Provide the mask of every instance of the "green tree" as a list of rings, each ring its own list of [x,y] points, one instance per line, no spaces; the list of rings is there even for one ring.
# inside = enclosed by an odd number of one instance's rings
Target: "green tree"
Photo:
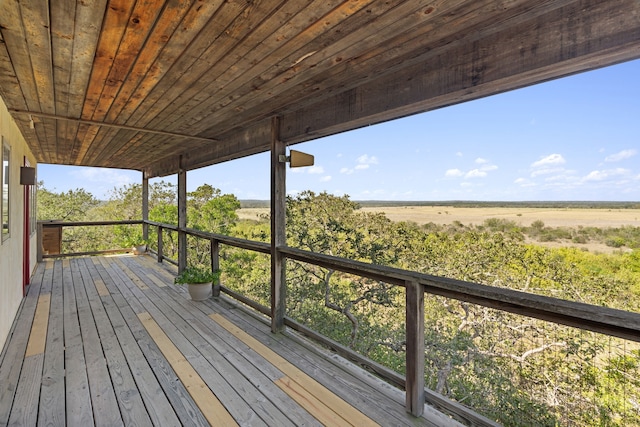
[[[57,193],[46,188],[43,181],[38,182],[37,210],[37,220],[56,220],[70,222],[77,222],[91,220],[92,212],[100,205],[100,201],[95,198],[92,194],[83,189],[78,189]],[[104,241],[104,230],[100,230],[93,227],[67,227],[63,229],[61,251],[65,253],[100,250],[109,244]]]
[[[37,216],[38,220],[80,221],[86,220],[87,216],[91,210],[101,203],[90,193],[85,190],[80,188],[59,193],[49,190],[44,185],[44,181],[39,181],[37,191]]]
[[[195,229],[222,234],[228,234],[230,230],[235,224],[238,219],[237,210],[240,209],[240,203],[234,195],[228,194],[222,194],[220,190],[208,184],[203,184],[194,191],[187,193],[187,212],[188,226]]]

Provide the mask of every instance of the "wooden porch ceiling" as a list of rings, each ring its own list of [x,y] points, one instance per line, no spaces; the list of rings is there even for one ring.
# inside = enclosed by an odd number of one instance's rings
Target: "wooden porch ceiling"
[[[0,3],[0,93],[40,163],[143,169],[150,178],[174,173],[180,168],[191,169],[269,150],[271,116],[280,116],[280,139],[292,144],[382,121],[389,120],[579,72],[640,57],[640,2],[636,0],[407,0],[281,0],[141,1],[5,0]]]

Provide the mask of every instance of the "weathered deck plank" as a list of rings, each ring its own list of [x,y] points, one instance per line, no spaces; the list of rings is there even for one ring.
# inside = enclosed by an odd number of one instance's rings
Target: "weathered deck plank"
[[[63,287],[64,301],[63,306],[65,353],[65,366],[74,367],[66,372],[66,413],[68,425],[94,425],[92,403],[89,392],[89,383],[86,370],[86,365],[75,297],[74,284],[70,270],[63,273]]]
[[[380,392],[381,382],[341,359],[338,363],[321,350],[311,352],[312,343],[302,341],[293,334],[271,334],[269,326],[225,299],[193,302],[182,287],[170,286],[169,270],[144,257],[99,257],[50,262],[39,265],[0,364],[0,425],[115,425],[164,426],[249,425],[254,426],[385,425],[436,425],[423,418],[413,418],[404,411],[401,392]]]
[[[64,341],[63,328],[63,304],[62,281],[62,265],[58,263],[58,268],[53,268],[53,280],[51,286],[51,295],[49,325],[45,351],[39,412],[38,419],[45,425],[65,425],[66,420],[64,395],[65,391]]]

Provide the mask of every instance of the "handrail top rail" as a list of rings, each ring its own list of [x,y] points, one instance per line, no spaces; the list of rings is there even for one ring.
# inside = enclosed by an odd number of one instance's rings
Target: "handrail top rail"
[[[146,224],[188,234],[240,248],[264,253],[279,252],[291,259],[341,271],[400,286],[406,286],[407,282],[415,282],[422,286],[425,292],[522,315],[640,342],[640,313],[633,312],[529,293],[517,290],[492,286],[380,265],[312,252],[286,246],[272,248],[270,244],[187,228],[182,229],[177,226],[152,221],[133,220],[129,221],[102,221],[80,222],[38,221],[41,225],[70,226],[132,224]]]
[[[84,226],[91,226],[114,225],[137,225],[145,223],[143,220],[127,220],[93,221],[75,221],[53,220],[38,220],[37,224],[44,226],[50,225],[53,226],[63,226],[67,227]]]
[[[227,245],[263,253],[271,253],[271,247],[268,243],[255,241],[214,233],[204,231],[190,228],[186,228],[182,229],[175,225],[168,224],[151,221],[144,221],[144,223],[154,226],[179,232],[184,232],[188,234],[206,239],[218,241]]]
[[[611,335],[640,342],[640,313],[605,307],[524,292],[517,290],[486,285],[455,279],[437,276],[337,257],[289,247],[276,248],[289,258],[322,266],[401,286],[409,282],[415,282],[421,285],[425,292],[531,317]]]

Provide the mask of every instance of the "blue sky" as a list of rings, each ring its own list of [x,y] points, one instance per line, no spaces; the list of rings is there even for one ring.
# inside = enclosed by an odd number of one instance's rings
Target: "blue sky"
[[[617,65],[446,108],[297,145],[290,147],[315,155],[315,167],[287,170],[287,189],[290,194],[304,190],[325,191],[338,195],[347,194],[354,200],[426,200],[531,201],[564,200],[640,201],[640,60]],[[269,199],[269,154],[265,153],[189,172],[187,182],[189,192],[205,182],[241,199]],[[84,188],[98,198],[107,198],[109,189],[142,180],[138,171],[111,170],[39,164],[38,179],[43,180],[47,189],[55,191]],[[176,176],[161,178],[176,184]]]

